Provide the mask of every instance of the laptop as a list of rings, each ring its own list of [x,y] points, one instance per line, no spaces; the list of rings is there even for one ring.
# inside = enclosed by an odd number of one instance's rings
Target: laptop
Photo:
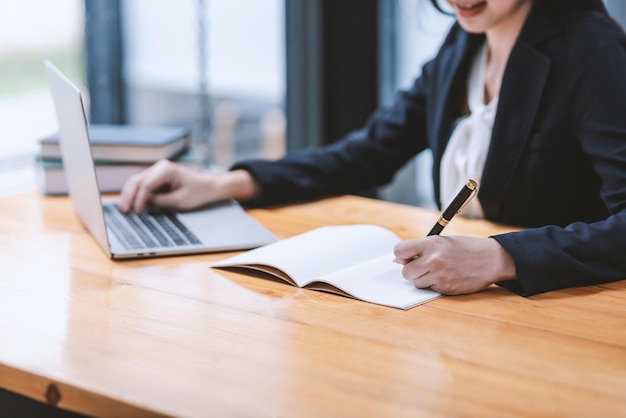
[[[247,214],[236,201],[226,201],[213,204],[195,211],[181,212],[163,208],[149,208],[140,215],[120,213],[115,201],[101,198],[90,147],[87,119],[81,92],[63,73],[46,59],[45,64],[59,127],[59,140],[69,196],[77,216],[109,258],[118,259],[246,250],[275,242],[276,238],[263,226]]]

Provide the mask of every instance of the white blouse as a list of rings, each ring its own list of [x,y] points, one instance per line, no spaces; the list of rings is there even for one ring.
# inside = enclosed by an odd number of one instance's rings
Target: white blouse
[[[467,79],[468,105],[470,114],[460,119],[450,138],[442,157],[440,171],[440,201],[443,208],[447,207],[469,178],[478,182],[480,188],[484,166],[491,139],[492,130],[497,108],[498,97],[493,98],[489,103],[485,105],[485,78],[487,59],[487,47],[485,43],[475,56]],[[463,216],[477,218],[484,218],[484,213],[478,198],[476,196],[463,210]]]

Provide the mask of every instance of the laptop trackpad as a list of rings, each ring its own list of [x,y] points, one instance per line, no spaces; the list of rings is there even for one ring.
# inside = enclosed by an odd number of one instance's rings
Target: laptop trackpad
[[[250,217],[238,203],[234,201],[217,203],[197,211],[178,213],[178,217],[189,229],[193,231],[204,245],[215,246],[224,248],[246,246],[253,247],[267,244],[277,240],[273,235],[254,219]]]

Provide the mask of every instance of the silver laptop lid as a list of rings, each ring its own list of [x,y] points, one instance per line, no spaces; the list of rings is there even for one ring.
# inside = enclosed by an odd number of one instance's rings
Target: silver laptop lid
[[[73,83],[50,62],[45,60],[47,76],[53,99],[59,127],[59,141],[69,196],[76,213],[80,219],[109,257],[111,254],[96,174],[88,136],[88,125],[81,92]]]

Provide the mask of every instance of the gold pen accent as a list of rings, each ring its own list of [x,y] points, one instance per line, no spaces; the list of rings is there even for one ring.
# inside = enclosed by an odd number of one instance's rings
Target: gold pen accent
[[[441,225],[443,227],[448,226],[446,225],[450,222],[447,220],[441,215],[439,218],[437,223]]]

